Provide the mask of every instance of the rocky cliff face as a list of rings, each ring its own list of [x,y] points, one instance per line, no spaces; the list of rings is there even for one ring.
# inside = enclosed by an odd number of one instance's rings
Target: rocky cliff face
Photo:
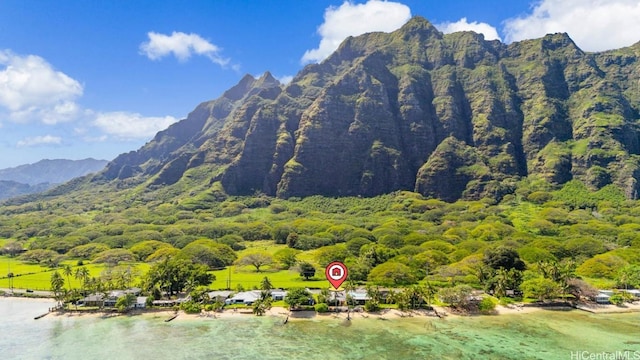
[[[628,48],[600,53],[583,53],[565,33],[511,44],[484,40],[482,35],[466,32],[443,35],[426,20],[416,17],[394,33],[373,33],[346,39],[337,51],[323,63],[306,66],[288,85],[280,85],[268,72],[258,79],[248,76],[217,100],[200,104],[186,119],[161,132],[140,150],[119,156],[93,181],[148,181],[149,185],[164,186],[178,182],[189,169],[205,165],[217,170],[211,173],[211,183],[219,182],[229,194],[251,194],[258,192],[285,197],[320,194],[331,196],[356,195],[371,196],[404,188],[447,200],[488,196],[498,197],[513,191],[515,181],[528,175],[560,184],[576,177],[595,189],[611,183],[621,186],[630,198],[637,198],[640,174],[640,62],[640,43]]]

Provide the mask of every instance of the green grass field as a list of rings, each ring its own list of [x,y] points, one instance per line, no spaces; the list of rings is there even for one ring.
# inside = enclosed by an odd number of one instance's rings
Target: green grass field
[[[227,282],[230,276],[232,290],[236,289],[239,284],[245,289],[248,290],[259,287],[262,280],[265,276],[268,277],[272,285],[276,288],[285,288],[300,287],[319,288],[326,287],[329,285],[324,276],[317,272],[315,278],[305,281],[297,272],[286,270],[282,270],[276,271],[268,270],[256,272],[254,268],[246,267],[238,267],[232,266],[227,269],[213,272],[217,279],[211,285],[212,289],[227,289]]]
[[[52,269],[38,265],[26,264],[14,258],[10,258],[5,256],[0,256],[0,288],[10,288],[10,280],[6,277],[10,268],[14,275],[13,282],[13,287],[19,289],[50,290],[50,279],[52,274],[56,269]],[[85,266],[89,271],[91,277],[98,277],[107,267],[102,264],[86,264]],[[139,275],[145,274],[149,270],[149,265],[144,263],[131,264]],[[71,275],[69,279],[64,275],[65,286],[67,286],[66,282],[70,279],[72,288],[79,288],[81,284],[80,280]],[[74,261],[67,261],[62,263],[70,265],[74,271],[78,267]],[[61,268],[56,270],[62,272]]]
[[[254,268],[250,266],[239,267],[231,266],[226,269],[213,272],[217,279],[210,285],[211,289],[226,289],[230,277],[231,281],[231,289],[235,289],[240,285],[247,290],[259,287],[262,280],[266,275],[275,288],[282,288],[301,287],[320,288],[328,286],[320,268],[316,274],[316,277],[306,281],[295,271],[273,269],[268,267],[257,273]],[[15,259],[0,255],[0,288],[10,288],[10,280],[6,276],[10,270],[14,274],[13,287],[18,289],[49,290],[51,276],[54,269],[38,265],[27,264]],[[108,268],[102,264],[84,264],[89,271],[91,277],[98,277]],[[133,283],[138,284],[140,279],[149,269],[151,265],[144,263],[135,263],[131,265],[136,269],[137,279]],[[273,253],[284,246],[278,245],[266,246],[257,241],[248,251],[260,249]],[[81,282],[72,275],[68,280],[65,275],[65,288],[69,279],[73,288],[81,287]],[[78,267],[74,261],[65,261],[63,265],[71,265],[74,271]]]
[[[259,273],[251,266],[231,266],[227,269],[214,271],[216,279],[211,286],[214,289],[226,289],[229,277],[231,278],[231,289],[236,289],[239,284],[247,290],[259,287],[262,280],[266,275],[275,288],[285,288],[300,287],[319,288],[326,287],[329,285],[324,276],[323,269],[319,268],[315,262],[314,251],[306,251],[298,254],[298,260],[307,261],[312,263],[317,266],[316,277],[306,281],[297,272],[288,270],[280,270],[275,267],[264,266]],[[257,251],[264,251],[273,255],[279,250],[287,248],[287,245],[278,244],[274,244],[273,241],[254,241],[250,242],[243,242],[247,249],[238,252],[239,258],[249,253]]]

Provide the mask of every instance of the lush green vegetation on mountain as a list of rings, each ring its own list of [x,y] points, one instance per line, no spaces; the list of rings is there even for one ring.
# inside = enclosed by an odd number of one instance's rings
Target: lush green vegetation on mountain
[[[205,200],[208,207],[191,208],[192,198],[175,198],[173,202],[155,201],[141,202],[129,191],[103,193],[104,201],[96,202],[89,192],[77,192],[74,196],[0,208],[0,235],[6,255],[17,255],[13,264],[26,263],[47,267],[78,263],[91,264],[92,276],[100,277],[100,272],[126,267],[133,263],[159,264],[166,259],[183,259],[208,268],[216,278],[211,284],[211,288],[227,288],[228,277],[246,287],[258,286],[264,275],[269,276],[274,286],[298,286],[325,287],[325,282],[305,281],[299,268],[302,262],[317,269],[316,278],[322,278],[322,267],[331,261],[340,260],[348,264],[352,281],[394,287],[429,282],[438,286],[465,284],[502,294],[523,284],[526,290],[541,284],[537,279],[545,277],[564,285],[550,268],[569,270],[571,279],[580,278],[597,287],[639,286],[640,242],[640,202],[626,200],[622,191],[611,185],[593,193],[581,182],[572,181],[554,191],[545,181],[519,183],[515,195],[507,195],[499,204],[492,200],[445,202],[410,192],[398,192],[371,198],[329,198],[317,196],[284,200],[265,196],[228,197],[221,194]]]

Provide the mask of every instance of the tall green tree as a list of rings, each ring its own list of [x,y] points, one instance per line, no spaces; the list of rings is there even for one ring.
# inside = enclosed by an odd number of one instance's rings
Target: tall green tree
[[[616,278],[616,282],[621,286],[625,288],[625,290],[629,288],[629,286],[636,287],[640,286],[640,266],[636,265],[627,265],[619,270]]]
[[[284,300],[291,310],[292,309],[296,308],[304,304],[308,304],[311,298],[311,295],[305,288],[298,287],[294,288],[291,288],[288,292]]]
[[[513,268],[514,269],[521,271],[525,270],[526,267],[524,262],[520,258],[516,250],[510,248],[504,247],[500,247],[493,249],[489,249],[485,251],[483,261],[486,265],[495,270],[502,268],[508,270]]]
[[[554,281],[550,279],[544,278],[535,278],[524,281],[521,285],[521,288],[525,297],[530,298],[536,299],[541,302],[547,300],[555,298],[560,292],[560,286]]]
[[[402,263],[392,261],[388,261],[373,268],[369,274],[368,280],[378,285],[385,286],[400,286],[413,284],[417,282],[415,271]]]
[[[307,262],[300,262],[298,265],[299,272],[300,276],[304,277],[306,281],[310,279],[308,278],[315,276],[316,270],[314,266],[311,263]]]
[[[75,269],[74,276],[75,278],[81,281],[81,292],[85,292],[87,286],[87,282],[89,278],[89,271],[86,267],[82,266]]]
[[[269,278],[265,276],[261,281],[260,288],[261,290],[268,291],[274,288]]]
[[[188,260],[180,258],[175,258],[171,259],[167,259],[152,266],[146,276],[146,285],[147,289],[152,290],[155,286],[170,296],[182,291],[189,285],[193,287],[201,285],[207,286],[215,279],[214,275],[207,272],[207,266],[200,264],[195,264]]]
[[[454,308],[466,308],[469,304],[469,299],[471,295],[473,290],[470,286],[466,285],[458,285],[451,288],[443,288],[438,291],[438,296],[442,302],[443,302]]]
[[[522,272],[526,267],[524,261],[521,260],[517,252],[513,249],[506,247],[497,247],[499,248],[488,249],[484,252],[483,261],[483,266],[479,266],[478,277],[484,285],[486,291],[490,293],[495,293],[498,297],[502,297],[506,295],[507,290],[515,290],[519,287],[522,277]]]
[[[553,261],[538,262],[538,269],[542,276],[555,282],[558,286],[561,295],[564,295],[568,293],[571,279],[575,278],[576,264],[574,260],[570,259],[565,259],[561,262]]]
[[[204,286],[197,286],[197,287],[190,291],[189,296],[190,294],[191,300],[195,303],[205,304],[209,303],[210,299],[210,298],[208,294],[209,290],[208,287]]]
[[[117,300],[115,305],[119,312],[126,312],[134,305],[136,301],[136,296],[133,294],[129,293],[122,296]]]
[[[67,279],[68,290],[70,291],[72,290],[70,277],[73,273],[73,270],[71,266],[67,264],[65,265],[64,265],[62,269],[63,273]]]
[[[283,268],[288,269],[294,266],[297,262],[297,256],[300,252],[300,250],[289,248],[284,248],[274,253],[274,258],[281,264]]]
[[[256,268],[256,272],[260,272],[261,267],[273,264],[274,261],[272,255],[267,252],[263,251],[258,251],[260,252],[255,252],[247,254],[237,260],[236,264],[243,266],[251,265]]]
[[[50,288],[54,295],[54,297],[59,304],[62,302],[65,296],[64,280],[61,274],[57,270],[51,275],[50,282]]]

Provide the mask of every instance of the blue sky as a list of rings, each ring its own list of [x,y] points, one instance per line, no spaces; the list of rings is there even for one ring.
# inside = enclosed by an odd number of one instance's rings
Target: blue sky
[[[91,157],[110,160],[121,153],[137,149],[152,138],[157,131],[184,117],[201,102],[216,98],[248,73],[257,76],[267,71],[286,82],[307,63],[322,61],[344,37],[370,31],[393,31],[413,16],[423,16],[444,32],[473,30],[506,42],[538,37],[550,32],[568,32],[583,50],[596,51],[631,45],[640,39],[640,0],[488,0],[484,1],[456,0],[354,1],[308,0],[167,1],[85,0],[69,1],[1,0],[0,5],[0,164],[0,169],[35,162],[44,158],[78,159]]]

